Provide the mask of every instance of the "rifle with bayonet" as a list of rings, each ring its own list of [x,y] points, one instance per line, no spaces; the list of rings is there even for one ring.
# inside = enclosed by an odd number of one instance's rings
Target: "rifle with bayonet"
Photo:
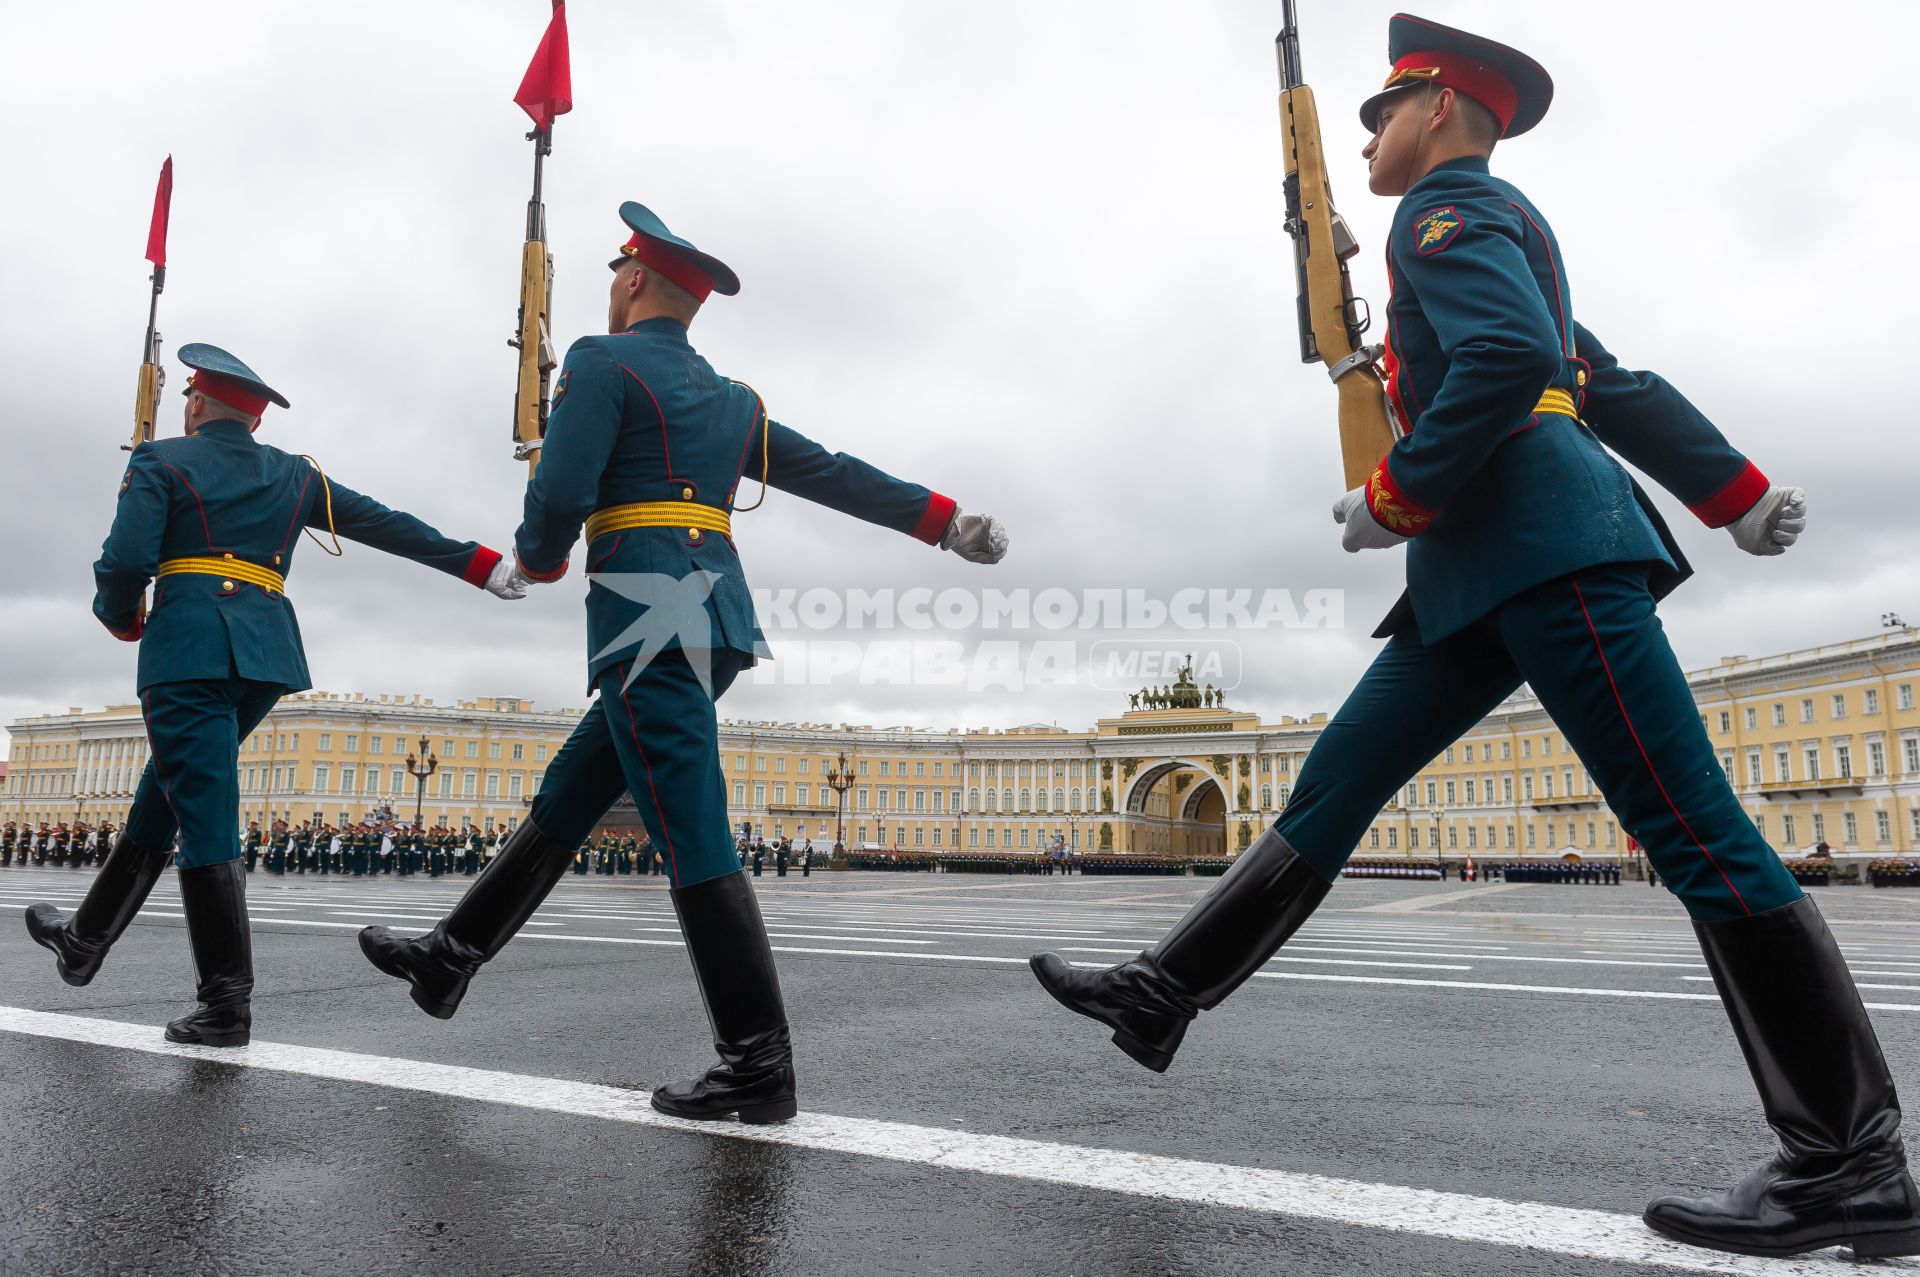
[[[551,153],[554,118],[571,109],[569,53],[563,0],[555,0],[549,24],[514,100],[531,117],[535,128],[526,136],[534,145],[533,187],[527,210],[526,233],[521,262],[519,315],[515,335],[508,343],[519,351],[514,422],[515,458],[528,461],[530,478],[536,468],[547,425],[551,373],[557,363],[550,331],[552,260],[548,247],[542,190],[544,158]]]
[[[165,378],[159,355],[161,336],[157,329],[157,302],[164,288],[166,268],[165,246],[172,188],[172,166],[170,155],[163,164],[157,186],[146,257],[152,265],[150,305],[138,378],[132,440],[122,450],[131,451],[154,438],[159,398]]]
[[[1333,207],[1315,99],[1302,77],[1294,0],[1283,0],[1283,29],[1276,40],[1281,86],[1279,103],[1284,133],[1286,229],[1294,241],[1301,360],[1325,363],[1338,392],[1339,433],[1347,488],[1363,486],[1404,429],[1386,395],[1379,361],[1384,347],[1361,343],[1371,318],[1366,302],[1352,293],[1347,262],[1359,249],[1344,219]]]

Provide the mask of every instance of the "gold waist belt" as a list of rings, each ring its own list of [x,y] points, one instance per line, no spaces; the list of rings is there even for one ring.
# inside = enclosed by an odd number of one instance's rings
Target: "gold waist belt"
[[[1577,419],[1578,415],[1575,398],[1572,392],[1563,389],[1551,388],[1544,392],[1533,410],[1535,414],[1546,413],[1558,414]]]
[[[199,574],[225,578],[227,582],[239,581],[262,587],[274,593],[285,594],[285,580],[282,575],[269,569],[231,557],[190,557],[164,561],[159,566],[157,575],[161,577],[178,574]]]
[[[725,510],[689,502],[656,501],[627,504],[595,511],[587,520],[585,531],[589,542],[607,533],[638,528],[665,528],[682,529],[696,538],[701,529],[731,536],[730,517]]]

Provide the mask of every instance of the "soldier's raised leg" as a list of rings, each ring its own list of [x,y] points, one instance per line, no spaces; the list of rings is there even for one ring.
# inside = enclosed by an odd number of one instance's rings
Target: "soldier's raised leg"
[[[1642,567],[1608,564],[1535,589],[1508,603],[1499,614],[1524,675],[1662,879],[1685,905],[1779,1146],[1775,1157],[1726,1191],[1699,1199],[1659,1198],[1644,1217],[1657,1232],[1693,1244],[1762,1255],[1786,1255],[1841,1244],[1866,1257],[1913,1253],[1920,1245],[1920,1197],[1908,1171],[1895,1086],[1853,978],[1821,915],[1756,829],[1725,780],[1690,688],[1656,617]]]
[[[1159,942],[1129,962],[1101,970],[1081,970],[1052,952],[1035,955],[1030,964],[1042,984],[1063,1006],[1110,1026],[1116,1046],[1153,1071],[1166,1071],[1197,1012],[1214,1008],[1263,966],[1321,903],[1374,817],[1416,772],[1514,690],[1521,678],[1504,649],[1476,626],[1430,647],[1404,635],[1389,642],[1324,730],[1302,768],[1296,790],[1282,815]]]
[[[30,937],[53,952],[61,979],[73,986],[85,986],[95,977],[108,952],[140,910],[163,871],[178,827],[151,758],[143,771],[127,819],[82,902],[69,917],[49,903],[31,904],[24,913]]]

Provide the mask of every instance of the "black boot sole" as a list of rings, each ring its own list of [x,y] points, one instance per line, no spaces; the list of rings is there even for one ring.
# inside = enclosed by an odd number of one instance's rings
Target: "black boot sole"
[[[1113,1030],[1111,1040],[1124,1053],[1138,1063],[1157,1073],[1165,1073],[1173,1062],[1174,1054],[1143,1042],[1099,1015],[1086,1009],[1050,982],[1044,971],[1041,959],[1043,955],[1036,955],[1029,959],[1030,968],[1043,988],[1061,1005],[1078,1014],[1107,1026]]]
[[[1651,1230],[1668,1239],[1699,1248],[1769,1258],[1784,1258],[1836,1247],[1847,1247],[1859,1258],[1891,1258],[1920,1254],[1920,1228],[1915,1228],[1865,1234],[1850,1234],[1842,1227],[1829,1236],[1787,1247],[1774,1247],[1742,1244],[1731,1240],[1705,1238],[1665,1225],[1643,1215],[1643,1221]]]
[[[374,939],[369,933],[372,929],[368,928],[358,933],[358,942],[366,959],[378,970],[394,978],[406,981],[409,985],[409,996],[416,1006],[432,1017],[443,1020],[452,1019],[464,995],[465,987],[450,1000],[430,995],[423,990],[401,964],[388,961],[386,955],[375,948]]]
[[[797,1099],[789,1099],[739,1107],[714,1110],[682,1111],[662,1103],[656,1094],[649,1102],[656,1111],[681,1119],[701,1121],[725,1121],[737,1116],[741,1123],[754,1125],[774,1123],[791,1119],[798,1115]]]

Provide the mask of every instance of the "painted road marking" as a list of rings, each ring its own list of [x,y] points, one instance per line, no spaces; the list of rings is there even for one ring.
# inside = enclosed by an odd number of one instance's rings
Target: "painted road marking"
[[[1787,1261],[1749,1258],[1688,1247],[1659,1238],[1632,1215],[1299,1173],[807,1112],[784,1124],[761,1126],[683,1121],[652,1111],[644,1090],[257,1040],[246,1048],[226,1049],[167,1044],[152,1026],[0,1006],[0,1031],[187,1060],[341,1081],[716,1138],[736,1139],[1132,1196],[1298,1218],[1456,1242],[1502,1246],[1602,1261],[1747,1277],[1826,1277],[1857,1273],[1857,1266],[1831,1251]],[[1911,1261],[1893,1261],[1895,1271],[1920,1271]]]

